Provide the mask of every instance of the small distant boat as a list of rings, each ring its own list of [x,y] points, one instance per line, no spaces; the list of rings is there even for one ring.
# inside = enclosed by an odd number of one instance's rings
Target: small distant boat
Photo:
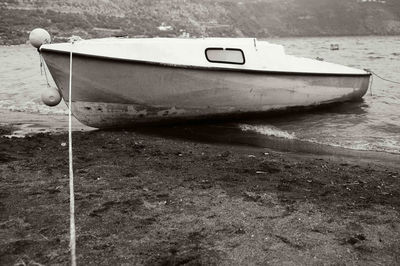
[[[335,51],[336,51],[340,49],[339,44],[331,44],[330,46],[330,50]]]
[[[125,38],[108,38],[77,41],[76,43],[42,44],[39,49],[63,99],[68,102],[70,56],[71,48],[73,53],[72,92],[72,114],[83,123],[96,128],[129,127],[142,123],[148,123],[187,119],[197,119],[255,113],[286,109],[293,107],[306,107],[358,99],[364,95],[369,88],[370,72],[330,63],[287,55],[282,46],[252,39],[222,38],[189,39],[165,38],[129,39]]]

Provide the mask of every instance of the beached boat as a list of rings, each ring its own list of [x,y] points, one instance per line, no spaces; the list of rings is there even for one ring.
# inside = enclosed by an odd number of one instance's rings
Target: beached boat
[[[330,63],[287,55],[282,46],[252,39],[222,38],[189,39],[165,38],[130,39],[125,38],[108,38],[104,39],[82,40],[74,43],[42,44],[39,49],[63,99],[68,102],[70,56],[71,48],[73,53],[72,80],[72,113],[78,120],[87,125],[99,128],[116,127],[129,127],[139,123],[170,121],[180,119],[193,119],[256,113],[298,107],[306,107],[360,99],[368,89],[371,74],[365,71]]]

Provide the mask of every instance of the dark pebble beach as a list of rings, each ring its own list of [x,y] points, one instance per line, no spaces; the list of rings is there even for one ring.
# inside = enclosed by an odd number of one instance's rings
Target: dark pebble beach
[[[248,146],[198,142],[182,138],[169,138],[129,131],[93,131],[73,133],[78,265],[398,265],[400,261],[400,161],[395,155],[375,156],[342,152],[341,154],[294,152]],[[24,138],[0,138],[0,265],[66,265],[70,264],[69,243],[68,134],[38,134]],[[10,130],[4,128],[0,133],[5,134]]]

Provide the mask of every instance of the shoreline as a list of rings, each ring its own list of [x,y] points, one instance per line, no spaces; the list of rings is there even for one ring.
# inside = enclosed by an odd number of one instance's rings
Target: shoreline
[[[3,109],[0,109],[0,115],[4,117],[0,124],[0,137],[6,135],[16,137],[32,136],[36,134],[50,133],[51,134],[64,134],[68,132],[68,116],[63,114],[34,113],[18,111],[11,111]],[[73,116],[72,125],[73,131],[77,132],[80,131],[89,131],[94,129],[84,125],[75,118]]]
[[[326,143],[322,143],[294,138],[277,137],[240,129],[238,125],[242,124],[242,120],[238,119],[221,120],[215,119],[213,120],[185,121],[168,124],[143,125],[138,128],[119,129],[123,131],[135,132],[141,134],[152,136],[165,137],[177,140],[184,140],[209,144],[214,144],[237,145],[270,149],[283,152],[304,153],[304,154],[342,156],[367,159],[381,161],[397,161],[397,157],[400,153],[382,150],[355,149]],[[16,137],[33,136],[37,134],[68,134],[68,116],[63,114],[55,114],[18,112],[0,109],[0,114],[7,118],[0,123],[0,136]],[[92,128],[83,124],[73,117],[72,124],[72,128],[73,132],[85,132],[94,131],[107,132],[112,130]],[[289,111],[284,115],[291,115]]]
[[[244,131],[236,126],[241,121],[235,121],[224,123],[218,121],[210,123],[202,121],[182,123],[176,123],[172,125],[150,125],[135,129],[121,129],[120,131],[140,134],[151,137],[155,137],[166,138],[172,141],[186,141],[205,144],[228,146],[239,146],[257,149],[266,149],[278,152],[315,156],[336,157],[341,157],[349,159],[370,161],[375,163],[379,162],[397,164],[400,160],[398,158],[400,154],[395,152],[371,150],[354,149],[340,146],[318,143],[310,141],[298,139],[291,139],[260,134],[256,132]],[[65,135],[68,133],[67,122],[68,117],[63,115],[53,115],[49,118],[57,118],[54,121],[47,124],[42,120],[38,120],[31,124],[27,124],[29,117],[25,117],[21,120],[13,116],[9,120],[18,121],[8,125],[4,124],[0,124],[0,138],[6,136],[11,138],[15,137],[20,138],[33,137],[38,134]],[[73,133],[94,131],[101,132],[113,132],[113,130],[103,130],[89,127],[82,124],[73,116],[72,126]],[[48,117],[48,113],[39,116]],[[25,129],[32,127],[31,132]],[[32,114],[32,117],[37,117],[37,114]],[[12,112],[8,114],[16,114]]]
[[[73,133],[78,263],[107,265],[124,263],[146,265],[202,264],[206,265],[281,264],[287,263],[300,265],[319,264],[395,264],[400,261],[400,166],[387,158],[365,157],[355,154],[348,156],[347,151],[336,154],[278,150],[234,144],[234,135],[222,134],[213,143],[205,142],[203,133],[195,128],[179,132],[156,129],[154,133],[133,131],[93,131]],[[18,263],[69,264],[68,243],[69,212],[68,189],[68,160],[67,133],[57,134],[38,134],[24,138],[0,138],[0,214],[0,264],[8,265]]]
[[[131,131],[136,133],[179,141],[188,141],[196,143],[210,144],[226,146],[239,146],[257,149],[266,149],[278,152],[314,156],[341,157],[349,159],[359,159],[374,162],[392,163],[395,165],[400,161],[398,153],[385,151],[364,150],[360,150],[326,144],[322,144],[300,139],[290,139],[259,134],[258,132],[243,131],[236,126],[237,123],[218,123],[210,124],[201,123],[181,124],[170,126],[163,126],[145,127]]]

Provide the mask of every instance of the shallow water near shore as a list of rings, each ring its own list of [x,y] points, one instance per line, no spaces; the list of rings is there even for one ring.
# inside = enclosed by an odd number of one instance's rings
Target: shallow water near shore
[[[250,135],[253,142],[256,137],[258,146],[267,146],[272,144],[270,140],[306,142],[362,150],[383,151],[393,153],[400,153],[400,85],[384,81],[374,77],[372,92],[368,92],[361,102],[348,103],[311,110],[281,115],[268,116],[239,122],[218,123],[218,128],[226,128],[226,132],[230,130],[235,133],[235,139],[240,139],[245,145]],[[0,124],[16,126],[17,130],[16,135],[21,136],[38,132],[54,132],[65,131],[67,127],[67,110],[64,102],[53,108],[41,104],[40,95],[47,85],[45,76],[40,74],[39,57],[35,49],[27,45],[0,47],[0,120]],[[287,53],[312,58],[322,58],[327,61],[359,68],[368,68],[388,79],[399,80],[396,74],[400,65],[400,36],[395,37],[356,37],[298,38],[270,39],[270,42],[284,45]],[[203,139],[211,138],[220,131],[213,132],[204,127]],[[75,130],[90,130],[75,120],[74,125]],[[339,51],[331,51],[329,46],[334,43],[339,45]],[[181,131],[192,126],[182,125]],[[51,86],[55,86],[50,76],[49,82]],[[227,137],[226,142],[231,141]],[[195,128],[200,129],[198,124]]]

